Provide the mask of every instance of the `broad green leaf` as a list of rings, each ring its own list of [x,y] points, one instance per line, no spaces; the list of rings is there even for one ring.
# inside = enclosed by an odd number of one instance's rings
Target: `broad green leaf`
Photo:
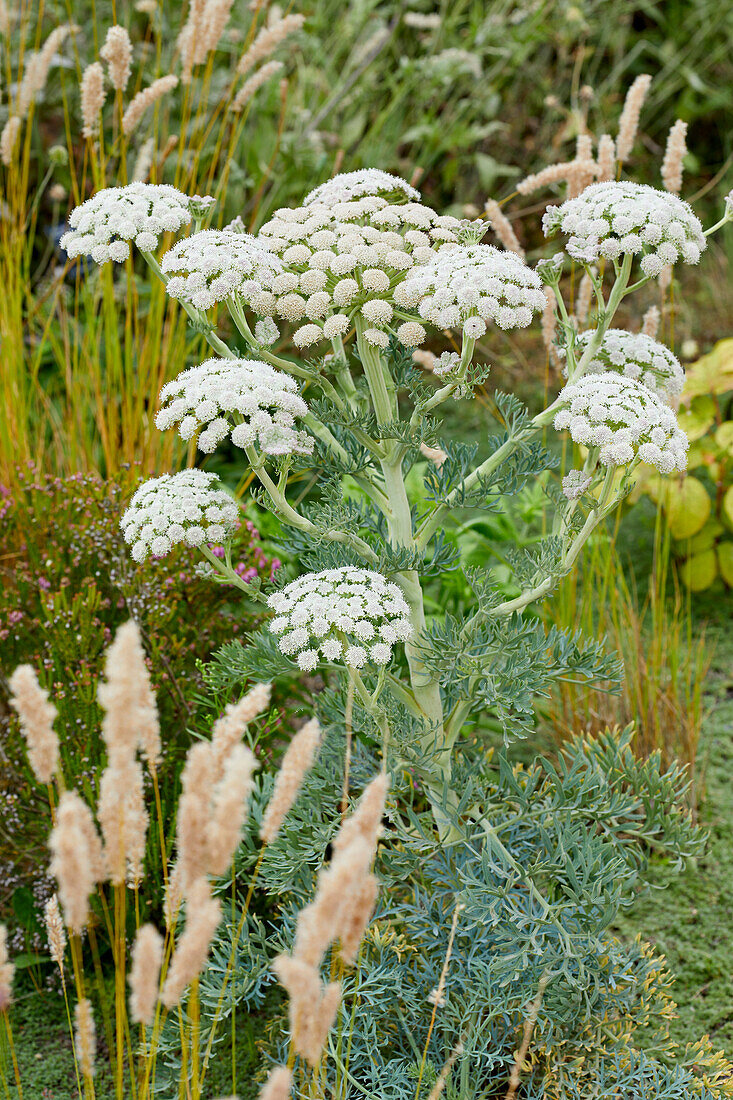
[[[719,543],[717,548],[718,564],[719,570],[723,579],[728,586],[733,588],[733,542],[727,540]]]
[[[711,351],[687,369],[682,401],[686,404],[696,396],[712,394],[725,394],[733,389],[733,337],[718,342]]]
[[[710,518],[699,532],[694,537],[689,540],[685,540],[681,548],[686,556],[697,554],[714,546],[716,540],[724,530],[723,526],[716,518]]]
[[[706,522],[710,514],[711,508],[710,498],[703,484],[696,477],[688,476],[681,480],[669,481],[665,487],[664,502],[670,532],[675,539],[689,539],[699,532]]]
[[[684,584],[694,592],[701,591],[709,587],[717,577],[718,565],[715,549],[708,549],[685,560],[680,567],[680,575]]]
[[[715,433],[715,441],[721,449],[726,450],[733,455],[733,421],[727,421],[719,426]]]
[[[733,486],[730,486],[725,493],[722,504],[721,515],[723,522],[733,530]]]
[[[689,409],[681,408],[678,414],[678,424],[691,442],[695,441],[705,435],[715,422],[716,406],[712,398],[708,396],[695,397]]]

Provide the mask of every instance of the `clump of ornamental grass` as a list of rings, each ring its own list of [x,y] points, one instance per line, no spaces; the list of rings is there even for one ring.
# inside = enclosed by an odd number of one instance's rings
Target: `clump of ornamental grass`
[[[172,1023],[160,1035],[171,1080],[200,1082],[214,1050],[219,1019],[261,996],[272,968],[288,993],[287,1041],[273,1036],[272,1055],[312,1096],[341,1091],[349,1080],[371,1096],[387,1074],[399,1096],[470,1075],[486,1094],[585,1081],[574,1052],[589,1049],[609,1096],[644,1088],[651,1072],[666,1100],[672,1080],[695,1080],[684,1054],[673,1071],[631,1046],[646,1011],[666,1056],[664,978],[648,948],[621,944],[607,931],[615,913],[632,902],[650,843],[682,861],[699,849],[700,839],[682,804],[687,783],[680,768],[633,757],[630,730],[570,741],[560,764],[514,769],[506,746],[533,730],[536,700],[565,682],[606,683],[618,677],[617,662],[576,629],[546,628],[529,610],[572,574],[586,545],[626,497],[640,463],[684,471],[688,444],[672,411],[680,365],[649,333],[634,342],[611,328],[623,302],[673,264],[697,264],[710,235],[731,220],[731,203],[709,231],[678,195],[622,180],[598,179],[591,140],[579,143],[568,198],[542,219],[547,239],[562,235],[564,249],[531,267],[518,252],[480,244],[485,226],[432,211],[408,183],[371,170],[337,178],[275,214],[254,237],[234,226],[212,235],[195,227],[158,259],[143,245],[145,259],[233,375],[222,400],[220,367],[197,374],[195,416],[186,397],[161,427],[187,414],[209,448],[244,427],[243,472],[281,524],[280,539],[301,571],[258,596],[267,620],[248,642],[225,645],[206,675],[212,688],[319,672],[330,686],[318,702],[330,736],[314,766],[315,732],[292,744],[259,828],[266,845],[243,859],[252,876],[245,896],[216,940],[211,971],[202,968],[221,913],[208,880],[224,871],[213,836],[225,781],[244,799],[252,776],[245,756],[221,777],[211,741],[192,747],[184,771],[167,905],[168,929],[184,914],[162,999],[172,1005],[190,980],[208,1008],[204,1019],[189,1005],[195,1056],[190,1064],[178,1052]],[[440,419],[447,401],[471,397],[490,373],[476,355],[487,329],[524,330],[545,313],[553,301],[566,382],[534,417],[513,394],[496,394],[497,432],[471,448],[444,437]],[[215,474],[200,470],[149,479],[136,492],[120,521],[135,558],[169,551],[179,540],[200,548],[212,583],[233,584],[227,532],[234,519]],[[547,486],[546,535],[530,548],[507,547],[503,576],[481,567],[463,572],[459,548],[445,534],[466,516],[508,507],[518,492],[540,477]],[[300,383],[299,427],[314,443],[274,451],[253,435],[288,388],[280,375]],[[275,963],[250,901],[259,876],[266,888],[284,896]],[[436,361],[432,385],[418,371],[412,356],[428,342],[428,325],[454,334],[456,350]],[[543,443],[551,429],[576,443],[580,460],[558,485],[548,475],[556,461]],[[258,336],[265,321],[317,358],[286,359]],[[576,304],[584,324],[570,316],[562,287],[568,254],[584,279]],[[621,119],[622,150],[631,141],[644,87],[638,84]],[[472,730],[488,719],[503,737],[495,763]],[[372,868],[390,782],[402,797],[391,805],[376,878]],[[471,594],[461,605],[443,608],[451,573],[464,581]],[[392,890],[371,935],[366,930],[384,874]],[[317,489],[299,500],[290,490],[288,475],[309,473]],[[94,221],[68,243],[82,255],[97,246]],[[360,779],[366,790],[349,817],[350,792]],[[94,200],[107,233],[107,195]],[[426,945],[424,963],[412,958],[408,944]],[[214,325],[225,310],[236,337]],[[639,990],[649,988],[648,1007],[639,1012]],[[713,1079],[699,1095],[722,1095]],[[332,828],[339,788],[342,823]],[[295,799],[303,777],[310,798]],[[223,538],[224,559],[209,549]]]

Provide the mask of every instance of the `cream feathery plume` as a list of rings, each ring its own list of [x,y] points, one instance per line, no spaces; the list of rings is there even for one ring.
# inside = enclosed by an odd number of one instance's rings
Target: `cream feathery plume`
[[[40,92],[44,89],[51,65],[56,54],[69,34],[77,32],[80,28],[73,24],[62,24],[51,31],[48,37],[40,49],[26,57],[24,72],[19,88],[16,111],[21,118],[25,117],[30,107]]]
[[[322,1053],[328,1033],[335,1020],[341,1002],[341,987],[339,982],[322,985],[317,968],[299,959],[286,955],[281,955],[274,960],[272,969],[289,995],[289,1006],[291,1041],[294,1050],[308,1061],[311,1066],[317,1065]]]
[[[211,742],[216,777],[221,777],[224,762],[233,747],[241,742],[242,737],[249,723],[269,706],[272,687],[271,683],[256,684],[238,703],[227,705],[224,713],[213,725]]]
[[[100,124],[100,115],[105,101],[104,78],[104,72],[101,63],[95,62],[85,68],[80,85],[82,125],[82,135],[88,139],[94,138],[98,133]]]
[[[433,371],[437,358],[432,352],[422,349],[415,349],[412,354],[413,361],[419,366],[426,370]]]
[[[360,944],[373,914],[378,894],[379,882],[374,874],[365,875],[354,896],[350,900],[342,921],[339,934],[342,960],[346,965],[351,966],[355,964]]]
[[[673,275],[673,264],[669,264],[664,266],[657,279],[659,287],[662,293],[665,293],[671,284]]]
[[[289,14],[268,26],[262,27],[252,43],[239,60],[237,67],[237,74],[241,77],[252,69],[255,65],[269,57],[281,42],[290,35],[301,29],[305,21],[305,16],[298,14]]]
[[[259,1094],[258,1100],[289,1100],[292,1088],[292,1072],[285,1066],[276,1066],[270,1072],[266,1082]]]
[[[524,259],[525,253],[518,239],[508,218],[504,215],[498,202],[490,198],[485,204],[485,212],[496,235],[506,249],[515,253]]]
[[[164,909],[164,916],[167,930],[171,929],[175,926],[178,914],[183,898],[183,877],[180,863],[176,862],[170,872],[165,890]]]
[[[155,80],[152,84],[135,95],[129,104],[123,116],[122,127],[124,133],[127,137],[132,133],[149,107],[178,85],[178,77],[172,73]]]
[[[96,1045],[96,1033],[91,1004],[87,998],[81,998],[75,1006],[75,1048],[77,1060],[83,1077],[89,1078],[95,1074]]]
[[[214,790],[210,820],[208,826],[208,873],[222,876],[230,865],[241,836],[253,783],[252,774],[258,765],[252,751],[242,745],[235,745],[227,757],[225,773]]]
[[[12,164],[14,150],[19,136],[21,125],[21,119],[16,115],[12,115],[7,120],[0,135],[0,159],[5,166],[8,167]]]
[[[124,91],[130,77],[132,57],[132,44],[128,32],[123,26],[113,25],[108,28],[104,44],[100,51],[100,55],[107,65],[110,82],[116,91]]]
[[[181,791],[177,815],[177,849],[182,893],[187,896],[190,885],[208,872],[209,861],[208,829],[214,782],[211,743],[199,742],[189,749],[181,777]]]
[[[619,162],[623,163],[628,157],[633,147],[637,134],[641,109],[646,98],[652,78],[650,74],[642,74],[635,79],[628,90],[620,118],[616,143],[616,157]]]
[[[26,742],[29,761],[37,780],[41,783],[48,784],[58,769],[59,759],[59,741],[53,727],[58,712],[50,700],[48,692],[41,688],[34,670],[30,665],[19,665],[8,680],[11,691],[10,704],[18,715],[22,732]]]
[[[205,18],[206,0],[190,0],[187,19],[178,37],[177,43],[181,56],[182,66],[181,83],[186,84],[190,83],[193,67],[202,63],[206,56],[206,38],[204,16]]]
[[[554,340],[557,324],[556,301],[554,292],[551,287],[545,286],[544,291],[546,299],[546,303],[541,322],[541,330],[544,345],[552,361],[557,363],[557,349],[555,345]]]
[[[575,170],[575,162],[564,162],[549,166],[537,173],[528,176],[517,184],[516,191],[524,196],[552,183],[567,181],[569,177]]]
[[[320,743],[321,731],[317,718],[312,718],[293,737],[284,755],[275,780],[274,788],[262,821],[260,836],[266,845],[272,843],[297,797],[305,776],[311,767]]]
[[[447,458],[446,452],[441,447],[431,447],[424,443],[420,443],[420,451],[422,455],[435,463],[436,467],[440,468]]]
[[[658,332],[661,316],[660,311],[658,306],[652,305],[645,313],[643,317],[641,331],[644,334],[652,338],[656,338]]]
[[[45,904],[44,913],[49,949],[51,957],[58,966],[63,977],[64,971],[64,959],[66,944],[66,936],[59,906],[58,898],[55,893]]]
[[[7,930],[5,925],[0,924],[0,1012],[6,1011],[13,1002],[12,986],[15,968],[10,959],[7,947]]]
[[[144,802],[142,768],[137,760],[122,760],[114,762],[105,769],[100,780],[98,807],[98,816],[104,843],[104,859],[106,876],[113,885],[123,885],[129,876],[133,885],[141,881],[148,817]]]
[[[204,40],[206,53],[213,51],[218,47],[220,41],[233,6],[233,0],[207,0],[204,16]]]
[[[679,194],[681,189],[683,170],[683,159],[687,152],[686,139],[688,124],[678,119],[673,125],[669,132],[661,170],[661,176],[666,190],[675,194]]]
[[[587,271],[583,276],[580,282],[576,299],[575,310],[576,321],[582,326],[586,324],[588,319],[593,291],[593,283]]]
[[[355,810],[342,824],[332,843],[334,852],[342,852],[359,838],[365,840],[372,852],[375,852],[378,839],[382,831],[381,821],[383,816],[386,797],[389,787],[389,779],[386,773],[381,772],[366,786]]]
[[[185,989],[198,975],[204,967],[210,944],[220,920],[221,912],[219,902],[212,897],[207,878],[201,877],[192,884],[187,895],[186,920],[183,932],[178,940],[167,974],[161,997],[163,1004],[169,1008],[178,1003]]]
[[[261,87],[273,76],[284,67],[280,61],[270,61],[265,64],[247,80],[235,97],[230,106],[230,110],[234,113],[239,113]]]
[[[150,1025],[153,1021],[158,995],[160,972],[163,956],[163,938],[154,926],[149,923],[138,928],[132,949],[132,960],[130,974],[128,980],[130,985],[129,1008],[132,1022]]]
[[[329,946],[340,938],[342,930],[348,928],[353,903],[359,896],[363,884],[368,875],[373,856],[373,850],[363,838],[358,837],[346,848],[337,853],[329,866],[320,871],[315,899],[298,914],[293,956],[310,965],[317,966]]]
[[[581,194],[593,180],[597,171],[597,165],[593,157],[593,145],[592,136],[582,133],[577,136],[576,143],[576,154],[572,165],[572,169],[568,174],[568,185],[567,198],[574,198]]]
[[[59,899],[63,908],[65,923],[75,933],[81,933],[87,922],[89,914],[89,897],[97,881],[94,864],[101,860],[101,850],[89,809],[76,792],[68,791],[62,794],[56,814],[56,823],[51,833],[49,844],[52,854],[50,872],[57,879]],[[93,834],[97,847],[93,853],[90,849],[90,840]]]
[[[615,143],[612,137],[608,134],[603,134],[599,140],[598,145],[596,178],[599,182],[610,181],[615,178],[616,166],[616,160]]]
[[[154,144],[154,140],[151,136],[142,145],[139,150],[133,167],[132,178],[133,182],[143,182],[147,181],[153,161]]]
[[[118,628],[113,641],[107,650],[105,666],[106,682],[100,682],[97,691],[99,701],[105,711],[102,732],[110,763],[132,758],[139,745],[148,763],[153,766],[161,760],[161,748],[158,715],[138,626],[131,620]]]
[[[0,0],[0,33],[6,36],[9,36],[11,31],[11,13],[8,7],[6,0]]]

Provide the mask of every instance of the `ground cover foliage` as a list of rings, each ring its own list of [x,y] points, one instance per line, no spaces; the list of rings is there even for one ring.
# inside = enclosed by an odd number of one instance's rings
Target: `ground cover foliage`
[[[701,336],[700,321],[678,301],[687,264],[723,270],[731,208],[712,178],[728,153],[710,86],[725,69],[728,22],[711,42],[708,20],[687,41],[688,67],[673,66],[675,39],[656,6],[619,5],[615,22],[586,7],[457,5],[437,12],[366,5],[304,14],[210,1],[180,11],[142,1],[120,29],[102,7],[83,28],[52,31],[31,12],[0,9],[9,94],[0,144],[7,183],[0,252],[7,281],[3,516],[8,532],[3,640],[6,831],[3,905],[11,927],[0,943],[1,1070],[8,1096],[73,1080],[68,1095],[334,1097],[722,1097],[733,1093],[721,1013],[707,1013],[713,1043],[674,1005],[659,933],[634,935],[633,907],[651,886],[706,873],[702,679],[710,660],[704,638],[691,645],[691,596],[701,572],[724,592],[730,467],[722,386],[702,360],[675,410],[684,379],[674,335]],[[611,519],[645,492],[660,504],[647,605],[625,577]],[[44,984],[67,1027],[44,1082],[34,1064],[33,1007]],[[694,481],[711,504],[704,545],[679,521]],[[521,71],[528,86],[519,127],[502,108]],[[710,437],[692,449],[696,476],[684,478],[690,422],[698,415]],[[33,454],[41,469],[102,471],[107,477],[52,478],[16,463]],[[685,193],[702,183],[696,214],[679,199],[685,165]],[[528,386],[518,377],[530,357],[539,363]],[[651,121],[632,155],[643,105]],[[480,243],[489,225],[502,250]],[[542,313],[541,339],[527,334]]]

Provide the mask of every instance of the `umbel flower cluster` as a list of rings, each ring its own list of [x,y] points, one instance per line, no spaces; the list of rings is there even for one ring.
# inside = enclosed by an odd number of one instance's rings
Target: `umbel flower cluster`
[[[658,397],[637,381],[611,371],[603,374],[587,374],[564,388],[559,399],[563,406],[553,419],[556,429],[567,429],[576,444],[599,449],[599,460],[605,466],[622,466],[632,463],[636,458],[655,467],[663,474],[686,469],[687,437],[678,426],[674,412],[660,401]]]
[[[190,469],[171,475],[165,474],[144,482],[135,492],[121,520],[121,528],[126,542],[131,545],[132,558],[139,562],[144,561],[149,553],[159,557],[168,554],[174,545],[183,544],[193,547],[219,544],[232,534],[237,525],[239,514],[238,504],[223,490],[216,487],[221,483],[216,475],[197,469]]]
[[[279,650],[286,655],[294,657],[301,669],[311,671],[322,659],[331,663],[341,661],[357,670],[368,663],[385,666],[390,660],[394,643],[408,641],[413,632],[409,617],[409,608],[399,587],[375,571],[353,567],[345,567],[304,575],[269,597],[268,604],[276,614],[268,628],[279,637]]]
[[[668,403],[680,395],[684,384],[684,369],[672,351],[655,339],[644,333],[636,333],[614,328],[605,333],[600,346],[586,366],[587,373],[619,372],[628,378],[635,379],[657,396],[663,402]],[[592,331],[580,334],[576,341],[576,355],[581,356],[593,335]]]
[[[679,262],[697,263],[706,245],[701,223],[689,205],[673,194],[631,182],[602,182],[587,187],[580,196],[567,201],[558,207],[548,207],[543,219],[544,234],[550,237],[559,231],[568,236],[567,253],[575,259],[587,263],[602,259],[616,260],[623,255],[639,255],[642,272],[649,277],[657,277],[665,266]]]
[[[395,301],[405,308],[417,308],[421,317],[441,329],[462,327],[466,337],[476,339],[484,335],[489,319],[503,329],[526,327],[531,323],[533,314],[546,308],[546,300],[540,277],[513,252],[502,251],[490,245],[476,244],[472,246],[445,246],[421,268],[411,272],[395,292]]]
[[[161,270],[170,277],[167,283],[167,291],[170,296],[204,311],[234,294],[261,316],[269,316],[273,312],[275,300],[271,292],[275,280],[283,269],[280,260],[253,235],[228,231],[202,230],[180,241],[162,257]]]
[[[425,339],[425,331],[416,319],[395,325],[393,290],[409,270],[432,261],[436,249],[446,243],[458,243],[463,222],[451,216],[440,216],[426,206],[412,200],[394,204],[378,194],[368,194],[361,198],[337,202],[314,201],[297,209],[281,209],[260,229],[260,237],[282,260],[285,270],[272,286],[277,299],[275,314],[297,326],[293,339],[297,347],[307,347],[321,340],[344,336],[357,319],[364,329],[364,337],[371,346],[387,348],[390,328],[394,328],[398,340],[407,346],[416,346]]]
[[[124,262],[130,254],[129,242],[133,241],[141,251],[150,252],[157,248],[160,236],[166,232],[176,232],[192,221],[192,207],[201,199],[192,199],[170,185],[155,185],[135,182],[126,186],[107,188],[97,193],[73,210],[69,218],[70,230],[61,236],[60,245],[70,257],[89,256],[99,265],[108,261]]]
[[[306,415],[308,410],[293,378],[258,360],[213,358],[184,372],[163,387],[160,394],[162,406],[155,419],[156,426],[162,431],[178,423],[179,435],[187,441],[201,428],[196,445],[203,453],[212,453],[225,438],[230,437],[233,445],[244,448],[256,443],[264,453],[271,455],[312,452],[313,439],[295,428],[295,419]]]
[[[303,207],[315,204],[334,205],[368,196],[380,195],[391,201],[420,201],[421,197],[420,192],[401,178],[379,169],[368,168],[346,173],[338,174],[309,192],[303,200]]]

